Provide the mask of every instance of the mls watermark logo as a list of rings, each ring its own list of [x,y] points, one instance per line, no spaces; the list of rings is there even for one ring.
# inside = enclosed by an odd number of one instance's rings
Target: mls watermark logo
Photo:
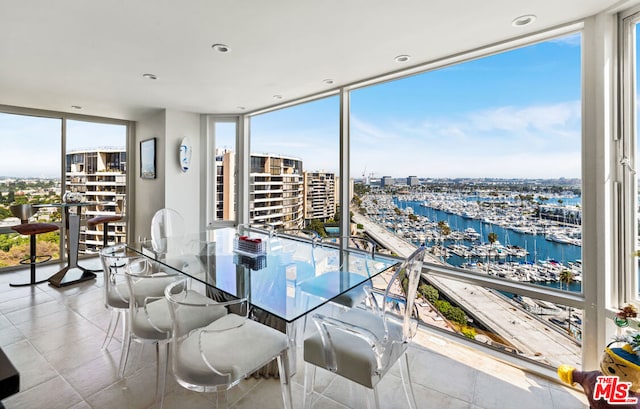
[[[638,402],[638,397],[629,397],[629,391],[631,386],[631,382],[624,382],[620,381],[618,376],[599,376],[598,375],[593,394],[593,399],[596,400],[603,398],[610,404],[634,404]]]

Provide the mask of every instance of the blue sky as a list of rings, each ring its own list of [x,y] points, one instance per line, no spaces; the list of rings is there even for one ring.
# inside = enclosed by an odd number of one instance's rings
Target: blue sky
[[[351,95],[351,174],[359,177],[363,172],[398,177],[413,175],[426,177],[580,177],[581,99],[580,34],[566,37],[390,82],[353,91]],[[307,170],[338,170],[338,98],[330,98],[258,116],[251,120],[252,152],[270,152],[301,157]]]
[[[0,156],[0,176],[29,177],[59,177],[61,168],[60,157],[61,129],[62,123],[61,119],[44,118],[0,113],[0,138],[2,149]],[[114,146],[124,147],[126,143],[126,130],[124,126],[120,125],[101,124],[79,121],[67,121],[67,151],[83,148]]]

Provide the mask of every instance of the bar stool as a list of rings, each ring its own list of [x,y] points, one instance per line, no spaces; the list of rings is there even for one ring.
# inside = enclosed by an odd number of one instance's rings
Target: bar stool
[[[121,221],[122,217],[118,215],[105,215],[101,216],[97,216],[87,220],[87,227],[93,227],[102,224],[103,226],[103,249],[108,247],[108,227],[110,222]],[[102,268],[88,270],[94,272],[104,271],[103,268]]]
[[[104,215],[102,216],[97,216],[90,219],[86,222],[88,227],[92,227],[99,224],[103,224],[103,248],[108,247],[108,224],[111,222],[121,221],[122,217],[117,215]]]
[[[46,282],[48,278],[36,281],[36,265],[51,260],[52,255],[36,255],[36,235],[54,231],[60,229],[57,225],[49,223],[29,223],[28,219],[36,213],[31,205],[26,204],[16,205],[10,207],[13,214],[21,220],[21,225],[11,226],[11,229],[22,235],[26,235],[30,236],[30,256],[18,262],[23,265],[30,264],[30,282],[16,284],[10,283],[9,285],[13,287],[28,286]]]

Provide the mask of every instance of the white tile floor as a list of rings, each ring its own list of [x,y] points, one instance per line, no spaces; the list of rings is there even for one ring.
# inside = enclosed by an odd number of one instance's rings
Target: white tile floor
[[[121,344],[115,339],[106,352],[100,349],[109,316],[103,305],[102,274],[92,281],[60,289],[41,284],[34,287],[12,288],[7,283],[28,280],[28,272],[13,272],[0,275],[0,346],[21,373],[21,392],[2,401],[7,409],[61,409],[154,408],[155,374],[154,348],[148,347],[140,354],[133,350],[131,363],[123,380],[118,379],[116,374]],[[419,408],[455,409],[462,408],[487,409],[507,408],[530,409],[537,408],[580,409],[589,407],[582,393],[509,366],[467,347],[437,339],[426,333],[419,333],[415,343],[410,349],[411,367]],[[365,406],[363,390],[327,372],[318,371],[313,408],[360,408]],[[248,379],[235,388],[229,396],[234,409],[282,407],[278,380]],[[215,395],[192,392],[180,387],[172,379],[168,382],[164,408],[215,408]],[[386,408],[407,408],[397,367],[380,384],[381,407]],[[294,407],[302,407],[303,364],[299,358],[297,373],[292,382]]]

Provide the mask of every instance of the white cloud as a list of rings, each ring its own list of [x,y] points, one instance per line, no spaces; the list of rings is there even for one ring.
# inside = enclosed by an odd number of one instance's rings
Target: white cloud
[[[579,33],[576,33],[553,39],[548,42],[559,44],[564,44],[570,46],[580,46],[581,44],[581,34]]]
[[[353,139],[351,153],[352,169],[358,170],[366,166],[376,173],[401,177],[410,174],[421,176],[445,177],[449,176],[466,177],[580,177],[580,102],[572,102],[524,107],[499,107],[442,118],[426,117],[419,122],[407,121],[403,123],[375,124],[359,118],[351,121],[358,126],[353,130]],[[375,134],[375,144],[369,144],[374,139],[361,137]]]
[[[388,140],[397,139],[399,136],[392,131],[391,132],[385,129],[382,129],[370,123],[363,121],[352,115],[350,118],[350,127],[352,139],[359,142],[376,144],[382,140]]]
[[[469,126],[477,130],[482,131],[501,130],[519,134],[533,132],[544,132],[560,136],[571,136],[567,131],[568,127],[574,126],[580,117],[580,102],[569,102],[543,106],[535,106],[522,108],[512,107],[503,107],[485,110],[470,114],[469,117],[470,121]]]

